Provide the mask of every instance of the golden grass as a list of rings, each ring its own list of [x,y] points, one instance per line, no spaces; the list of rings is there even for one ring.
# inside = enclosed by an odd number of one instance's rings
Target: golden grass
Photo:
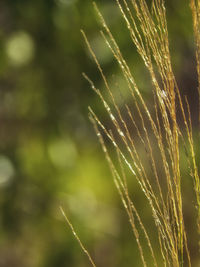
[[[182,99],[172,68],[169,46],[166,14],[163,0],[152,0],[151,11],[148,7],[145,0],[115,0],[128,29],[130,36],[150,75],[152,84],[152,93],[154,101],[154,111],[150,110],[133,75],[131,70],[123,56],[117,43],[99,10],[94,2],[94,6],[101,21],[102,27],[101,34],[117,62],[127,85],[139,122],[131,110],[130,105],[124,104],[125,115],[118,105],[108,81],[97,58],[90,45],[85,33],[81,31],[90,52],[97,66],[110,98],[108,102],[87,75],[83,74],[102,102],[108,114],[113,130],[106,127],[90,107],[89,114],[111,170],[119,194],[128,216],[133,233],[138,246],[143,266],[149,266],[145,256],[145,251],[141,241],[143,236],[150,252],[154,266],[159,266],[155,251],[152,244],[151,237],[144,225],[140,216],[130,196],[127,178],[127,168],[135,180],[136,179],[150,207],[157,231],[157,236],[159,243],[159,250],[162,256],[162,266],[192,266],[185,227],[183,209],[182,178],[180,162],[180,145],[184,145],[188,150],[188,167],[194,183],[194,193],[196,197],[197,217],[196,230],[200,234],[200,184],[198,166],[195,155],[190,109],[187,98]],[[196,46],[196,56],[198,79],[199,84],[198,91],[200,96],[200,1],[190,0]],[[118,163],[114,161],[104,139],[109,139],[116,152]],[[147,159],[143,160],[137,149],[136,138],[144,147]],[[181,110],[181,115],[184,122],[184,127],[179,126],[177,120],[177,109]],[[150,162],[151,173],[149,173],[145,163],[146,160]],[[136,136],[131,135],[133,128]],[[161,164],[162,176],[159,170]]]

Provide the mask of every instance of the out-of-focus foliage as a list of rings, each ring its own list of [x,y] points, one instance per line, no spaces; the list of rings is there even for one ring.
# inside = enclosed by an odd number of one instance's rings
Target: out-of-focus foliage
[[[92,105],[103,117],[105,112],[82,76],[83,71],[88,74],[100,89],[104,90],[100,77],[83,41],[80,32],[81,27],[85,30],[109,80],[118,89],[119,101],[120,105],[129,96],[123,95],[123,85],[113,59],[98,32],[99,23],[90,0],[50,0],[46,1],[36,0],[8,0],[0,2],[0,141],[0,267],[33,267],[90,266],[65,222],[59,209],[61,205],[73,222],[81,238],[96,260],[98,266],[132,266],[134,259],[139,258],[134,239],[131,235],[126,216],[116,192],[100,147],[87,117],[87,106]],[[190,13],[187,3],[175,1],[168,6],[168,14],[170,38],[174,67],[184,90],[186,84],[195,85],[193,66],[193,40]],[[141,63],[124,27],[124,23],[114,1],[98,1],[99,6],[134,71],[144,93],[148,99],[150,87],[144,74]],[[142,209],[139,192],[133,190],[134,198],[139,201]]]

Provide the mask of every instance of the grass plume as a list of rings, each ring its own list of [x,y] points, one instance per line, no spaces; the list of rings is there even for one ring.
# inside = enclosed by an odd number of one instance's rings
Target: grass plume
[[[184,218],[182,183],[183,176],[181,172],[180,148],[184,146],[187,151],[187,162],[191,177],[193,181],[196,206],[196,230],[200,235],[200,183],[197,158],[196,160],[190,108],[187,98],[183,98],[173,72],[170,52],[165,5],[163,0],[153,0],[150,8],[144,0],[115,0],[127,27],[132,42],[135,46],[150,76],[152,88],[153,108],[149,108],[141,92],[140,87],[136,80],[115,39],[95,2],[94,7],[100,19],[102,27],[101,35],[116,61],[120,69],[133,103],[124,104],[123,109],[118,105],[108,80],[84,32],[80,31],[96,64],[108,93],[109,99],[105,98],[101,92],[87,75],[83,75],[100,99],[110,119],[110,126],[105,127],[91,107],[89,110],[89,116],[104,152],[112,173],[115,184],[127,214],[140,254],[143,266],[151,266],[146,259],[142,239],[145,239],[154,266],[160,266],[151,239],[151,235],[145,226],[137,209],[132,200],[129,191],[127,175],[128,169],[133,179],[136,179],[149,205],[156,228],[162,265],[171,267],[186,266],[193,266],[190,254]],[[190,4],[193,20],[194,35],[196,44],[196,62],[198,78],[198,95],[200,95],[200,1],[190,0]],[[136,141],[137,139],[144,148],[145,158],[141,157]],[[108,141],[112,144],[116,153],[117,161],[113,159],[113,155],[109,149]],[[185,127],[179,127],[177,109],[182,120]],[[146,162],[150,162],[151,172],[147,167]],[[134,106],[134,114],[130,105]]]

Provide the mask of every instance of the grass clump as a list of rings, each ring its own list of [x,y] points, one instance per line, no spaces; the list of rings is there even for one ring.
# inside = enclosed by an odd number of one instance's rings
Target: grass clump
[[[195,203],[196,221],[193,225],[199,238],[200,228],[200,185],[198,165],[196,154],[196,149],[193,134],[192,119],[188,97],[183,97],[173,72],[170,52],[165,5],[163,0],[153,0],[150,7],[145,0],[116,0],[119,9],[129,31],[131,40],[143,61],[151,79],[153,104],[150,108],[142,94],[139,85],[136,80],[116,41],[95,3],[94,6],[100,18],[102,27],[101,35],[119,66],[131,98],[131,102],[125,103],[122,108],[117,102],[108,80],[84,32],[81,31],[90,52],[97,66],[109,96],[108,101],[87,75],[83,74],[90,84],[92,88],[99,97],[110,119],[109,125],[105,127],[91,107],[89,110],[89,115],[110,167],[116,187],[128,216],[129,220],[140,254],[143,266],[194,266],[190,251],[190,242],[186,229],[183,205],[184,195],[182,187],[183,175],[181,168],[182,161],[181,148],[185,149],[186,164],[193,183],[193,192],[195,196]],[[142,217],[132,200],[128,180],[128,175],[136,179],[149,205],[157,234],[158,246],[156,251],[152,242],[151,232],[143,222]],[[198,93],[200,97],[200,1],[190,0],[190,4],[193,21],[194,34],[196,46],[196,65],[198,80]],[[111,143],[116,153],[116,157],[114,157],[107,142]],[[146,259],[146,246],[148,248],[152,261]],[[138,144],[142,145],[143,150],[142,157],[138,148]],[[158,260],[158,250],[161,256]]]

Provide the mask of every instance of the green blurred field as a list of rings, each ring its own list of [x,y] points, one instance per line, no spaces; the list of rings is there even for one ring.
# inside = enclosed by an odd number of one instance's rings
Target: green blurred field
[[[129,96],[123,91],[123,83],[115,63],[99,34],[100,25],[90,0],[29,0],[9,0],[0,2],[0,146],[0,267],[80,267],[91,266],[74,238],[58,207],[62,206],[73,223],[81,239],[95,259],[98,267],[139,266],[139,254],[126,216],[115,188],[105,159],[88,117],[88,106],[92,106],[106,122],[105,112],[99,100],[82,76],[83,70],[93,80],[99,89],[105,91],[100,76],[81,36],[80,29],[84,29],[110,82],[113,82],[113,87],[120,88],[116,93],[120,105],[129,100]],[[186,1],[176,1],[167,3],[167,14],[169,25],[169,36],[173,63],[178,82],[193,102],[193,96],[187,89],[196,86],[194,56],[194,45],[192,31],[191,15]],[[114,1],[103,1],[97,0],[98,4],[135,74],[147,101],[151,101],[151,87],[135,49],[130,42],[127,31]],[[131,181],[133,197],[148,224],[150,215],[134,181]]]

